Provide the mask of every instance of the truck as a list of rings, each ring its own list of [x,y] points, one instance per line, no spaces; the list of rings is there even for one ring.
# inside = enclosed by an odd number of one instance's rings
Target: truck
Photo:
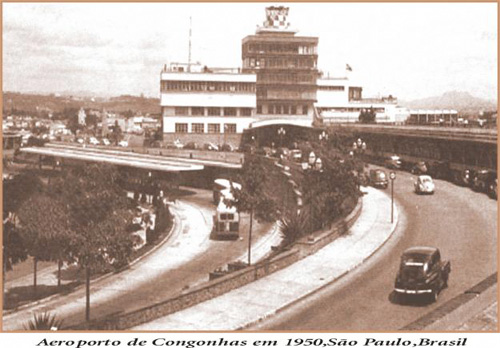
[[[435,247],[420,246],[416,247],[412,247],[404,251],[402,255],[398,272],[396,278],[394,290],[396,295],[401,301],[408,296],[414,297],[419,296],[425,296],[433,302],[437,301],[439,293],[448,286],[448,280],[451,269],[451,265],[450,261],[442,260],[439,249]]]

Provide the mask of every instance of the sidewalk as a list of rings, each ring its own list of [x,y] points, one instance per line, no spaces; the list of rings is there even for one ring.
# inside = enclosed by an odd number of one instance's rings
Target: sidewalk
[[[117,274],[111,274],[103,279],[92,283],[91,308],[91,317],[97,317],[107,315],[110,309],[123,298],[127,296],[127,301],[133,301],[134,306],[145,306],[166,296],[173,296],[181,291],[181,287],[187,283],[191,286],[207,279],[208,271],[199,265],[203,263],[205,268],[212,267],[213,262],[219,262],[217,258],[210,262],[205,261],[202,256],[212,249],[216,252],[221,252],[230,242],[210,241],[212,209],[200,207],[192,203],[184,203],[179,201],[174,207],[179,217],[171,237],[154,251],[146,256],[139,262],[132,264],[129,269]],[[70,325],[76,316],[80,318],[82,312],[85,308],[85,287],[80,287],[72,293],[44,300],[20,310],[3,316],[3,331],[23,330],[25,324],[32,319],[34,313],[50,312],[65,320],[65,325]],[[262,229],[263,236],[254,240],[256,247],[256,258],[263,257],[270,249],[269,243],[278,243],[279,233],[274,227],[271,231]],[[50,283],[55,282],[55,275],[49,272],[39,279],[39,285],[45,281]],[[235,259],[246,255],[246,243],[243,252],[234,251],[226,254],[230,255],[236,252]],[[160,291],[153,289],[150,285],[153,280]],[[148,294],[147,289],[155,295]]]
[[[390,205],[389,198],[380,191],[369,187],[364,189],[367,193],[363,199],[363,209],[361,215],[347,234],[328,245],[316,253],[288,267],[269,276],[216,298],[145,324],[132,328],[136,330],[235,330],[245,328],[278,311],[297,302],[339,278],[360,264],[381,247],[394,231],[398,220],[396,211],[394,224],[390,224]]]

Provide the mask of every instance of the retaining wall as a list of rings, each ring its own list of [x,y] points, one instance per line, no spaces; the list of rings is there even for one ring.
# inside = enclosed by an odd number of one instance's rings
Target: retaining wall
[[[336,223],[328,230],[319,231],[298,241],[292,248],[273,257],[246,268],[229,274],[193,288],[174,298],[131,312],[116,313],[112,316],[70,329],[118,330],[122,330],[136,326],[159,318],[216,297],[264,277],[288,266],[314,253],[346,232],[359,216],[362,209],[362,199],[359,199],[357,205],[347,217]]]

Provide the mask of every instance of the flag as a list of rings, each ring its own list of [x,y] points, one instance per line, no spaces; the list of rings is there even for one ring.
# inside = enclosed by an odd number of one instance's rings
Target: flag
[[[348,64],[346,64],[346,70],[348,71],[352,71],[352,69],[350,65]]]

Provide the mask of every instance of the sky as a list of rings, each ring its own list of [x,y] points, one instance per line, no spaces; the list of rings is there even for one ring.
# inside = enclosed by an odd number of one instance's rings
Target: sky
[[[257,25],[261,25],[265,19],[265,7],[271,5],[290,6],[289,19],[292,27],[298,30],[297,36],[319,36],[318,55],[318,68],[331,76],[346,76],[346,64],[352,67],[349,77],[362,87],[364,96],[392,95],[404,100],[412,100],[440,95],[449,91],[466,91],[477,97],[497,100],[497,3],[223,3],[3,3],[3,91],[50,93],[76,93],[85,91],[97,96],[114,96],[126,94],[159,97],[160,72],[165,63],[188,61],[190,17],[191,21],[192,60],[213,67],[241,67],[241,41],[245,36],[254,34]]]

